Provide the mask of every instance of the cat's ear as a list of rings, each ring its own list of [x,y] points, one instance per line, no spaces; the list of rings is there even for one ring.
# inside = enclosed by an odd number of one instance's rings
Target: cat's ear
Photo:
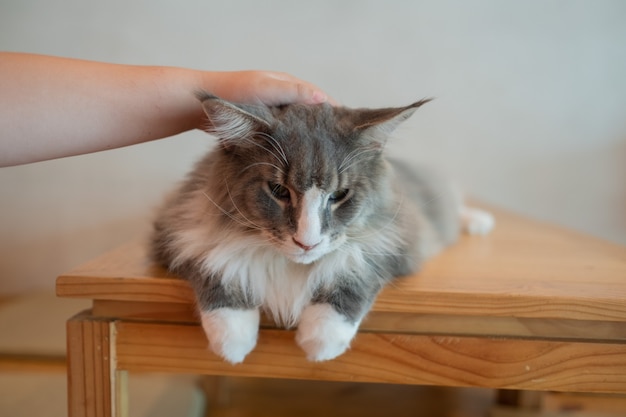
[[[208,119],[208,123],[205,129],[206,132],[217,137],[223,145],[227,147],[239,143],[245,143],[247,139],[259,132],[266,132],[271,126],[272,115],[266,107],[262,106],[242,105],[229,102],[204,92],[196,95],[201,102],[203,109]]]
[[[411,116],[417,108],[433,99],[428,98],[416,102],[404,107],[395,108],[373,109],[369,109],[357,110],[357,115],[354,128],[361,139],[370,142],[373,146],[382,148],[386,142],[388,137],[396,128],[400,124]]]

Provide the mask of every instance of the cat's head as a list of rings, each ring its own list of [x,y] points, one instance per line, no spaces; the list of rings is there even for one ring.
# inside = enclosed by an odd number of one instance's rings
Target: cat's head
[[[234,104],[209,95],[200,96],[209,124],[206,130],[219,139],[217,170],[221,178],[214,182],[213,201],[225,215],[224,221],[236,222],[252,233],[258,233],[281,253],[294,262],[308,264],[339,248],[377,215],[377,211],[388,209],[391,187],[387,173],[387,165],[382,155],[383,148],[389,134],[428,99],[400,108],[370,109],[352,109],[327,105],[291,105],[272,107]]]

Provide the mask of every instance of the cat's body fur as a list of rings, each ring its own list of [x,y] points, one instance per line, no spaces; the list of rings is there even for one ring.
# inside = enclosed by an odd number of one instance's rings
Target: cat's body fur
[[[389,132],[424,102],[398,109],[353,110],[325,105],[313,106],[294,105],[273,108],[234,105],[210,96],[202,96],[203,104],[211,124],[208,130],[219,138],[220,145],[199,162],[180,189],[167,201],[155,224],[153,251],[155,258],[188,280],[195,291],[203,326],[213,350],[230,362],[241,362],[256,343],[260,310],[266,311],[279,323],[289,327],[298,326],[297,341],[311,360],[331,359],[344,352],[380,289],[394,277],[414,272],[425,259],[456,240],[460,227],[461,202],[451,187],[426,171],[416,170],[383,157],[382,148]]]

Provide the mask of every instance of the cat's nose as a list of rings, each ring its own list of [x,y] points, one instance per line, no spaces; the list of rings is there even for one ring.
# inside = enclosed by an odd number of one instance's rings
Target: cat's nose
[[[294,237],[293,238],[293,242],[299,247],[306,251],[308,251],[312,249],[318,245],[320,243],[318,242],[314,244],[306,244],[298,240]]]

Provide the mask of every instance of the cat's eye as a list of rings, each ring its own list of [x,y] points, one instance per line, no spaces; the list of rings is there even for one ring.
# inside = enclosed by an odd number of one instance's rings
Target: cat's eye
[[[272,196],[279,200],[285,201],[289,201],[290,199],[290,192],[288,188],[282,185],[276,183],[268,182],[268,186]]]
[[[330,203],[338,203],[344,200],[348,197],[350,190],[346,189],[341,189],[343,190],[338,190],[330,194],[329,199]]]

